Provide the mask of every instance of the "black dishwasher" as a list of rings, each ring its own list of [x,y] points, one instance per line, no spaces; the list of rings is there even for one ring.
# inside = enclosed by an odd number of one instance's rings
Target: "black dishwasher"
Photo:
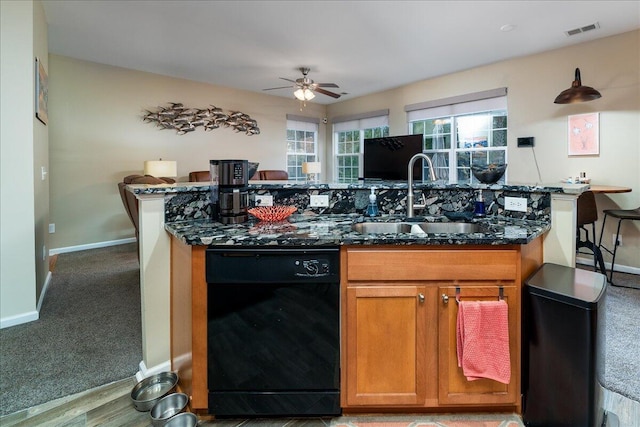
[[[209,412],[217,417],[290,416],[340,415],[339,373],[339,249],[335,247],[249,247],[210,246],[206,252],[206,278],[208,285],[208,364]]]

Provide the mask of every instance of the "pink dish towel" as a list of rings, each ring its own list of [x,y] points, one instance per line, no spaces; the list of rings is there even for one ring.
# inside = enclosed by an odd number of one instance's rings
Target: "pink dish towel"
[[[508,316],[508,304],[503,300],[497,301],[459,301],[457,324],[457,350],[458,366],[462,368],[467,380],[471,381],[483,378],[488,378],[509,385],[511,373],[509,345]]]

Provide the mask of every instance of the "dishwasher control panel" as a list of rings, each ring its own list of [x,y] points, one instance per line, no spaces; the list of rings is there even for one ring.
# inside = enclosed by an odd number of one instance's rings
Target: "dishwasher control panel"
[[[322,277],[327,276],[331,273],[329,260],[325,259],[296,259],[294,262],[294,271],[296,276],[301,277]]]
[[[207,283],[214,284],[265,283],[269,284],[282,283],[339,283],[340,266],[339,247],[300,247],[272,248],[258,247],[254,248],[232,247],[214,247],[210,246],[206,252],[205,266]]]

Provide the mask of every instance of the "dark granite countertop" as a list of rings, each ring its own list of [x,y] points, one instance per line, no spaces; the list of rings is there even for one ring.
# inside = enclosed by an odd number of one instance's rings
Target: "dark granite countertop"
[[[463,184],[439,182],[414,182],[414,189],[456,190],[465,189],[479,189],[502,190],[526,192],[569,193],[579,194],[589,188],[589,184],[568,184],[564,183],[542,184],[494,184],[490,185],[484,184]],[[387,189],[407,189],[407,183],[403,181],[361,181],[354,183],[314,183],[295,181],[249,181],[248,188],[254,190],[287,189],[328,190],[352,190],[376,188],[380,190]],[[156,185],[142,184],[127,185],[128,190],[138,195],[165,194],[172,194],[186,192],[208,192],[211,184],[202,182],[178,182],[173,184],[160,184]]]
[[[373,221],[390,222],[402,222],[405,216],[393,215],[385,215],[375,218],[368,218],[358,214],[335,214],[333,215],[293,215],[285,221],[276,223],[259,222],[253,218],[242,224],[225,225],[211,220],[195,220],[174,222],[165,224],[165,229],[184,243],[190,245],[227,245],[250,246],[268,245],[297,246],[311,245],[315,246],[328,245],[498,245],[526,244],[550,230],[550,224],[545,222],[494,216],[470,220],[479,224],[481,232],[462,234],[413,234],[409,233],[391,234],[361,234],[352,230],[352,223]],[[448,218],[441,216],[427,216],[414,219],[426,222],[448,222]]]

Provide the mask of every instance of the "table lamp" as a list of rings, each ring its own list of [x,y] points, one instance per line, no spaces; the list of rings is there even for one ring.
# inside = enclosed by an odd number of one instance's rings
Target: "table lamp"
[[[144,161],[144,175],[150,175],[156,177],[177,177],[177,161],[165,161],[161,159],[156,161]]]
[[[319,174],[321,171],[321,163],[319,162],[303,162],[302,165],[302,173],[307,174],[308,176],[308,181],[313,182],[317,181],[316,180],[316,174]]]

